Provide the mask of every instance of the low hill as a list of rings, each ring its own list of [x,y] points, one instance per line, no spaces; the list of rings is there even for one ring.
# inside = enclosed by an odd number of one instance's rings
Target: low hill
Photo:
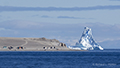
[[[10,37],[12,38],[8,37],[0,37],[0,51],[69,51],[70,49],[66,47],[67,46],[63,43],[62,43],[55,39],[51,39],[41,38],[14,38]]]

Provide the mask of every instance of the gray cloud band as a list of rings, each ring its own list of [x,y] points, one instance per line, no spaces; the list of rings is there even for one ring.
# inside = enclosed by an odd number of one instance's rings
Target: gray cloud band
[[[69,8],[57,7],[19,7],[5,6],[0,6],[0,11],[82,11],[95,10],[113,10],[120,9],[120,5],[110,5],[108,6],[100,6],[86,7],[73,7]]]

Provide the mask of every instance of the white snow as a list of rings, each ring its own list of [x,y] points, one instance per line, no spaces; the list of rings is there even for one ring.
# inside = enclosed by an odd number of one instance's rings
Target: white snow
[[[77,42],[75,46],[69,46],[70,49],[74,49],[85,50],[103,50],[103,49],[100,45],[99,46],[93,38],[91,29],[87,27],[85,27],[82,35],[79,41],[80,42]]]

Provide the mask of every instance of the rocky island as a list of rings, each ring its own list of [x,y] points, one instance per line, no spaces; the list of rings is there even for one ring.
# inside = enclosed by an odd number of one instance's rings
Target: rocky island
[[[72,49],[67,48],[66,44],[62,43],[55,39],[51,39],[41,38],[14,38],[4,37],[0,37],[0,51],[71,51]]]

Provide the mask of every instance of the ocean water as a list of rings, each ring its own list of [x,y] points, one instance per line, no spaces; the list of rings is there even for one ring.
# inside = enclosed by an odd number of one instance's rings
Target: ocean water
[[[105,49],[107,50],[99,51],[70,51],[54,52],[44,52],[40,51],[32,52],[33,51],[27,52],[14,52],[16,51],[8,52],[0,52],[0,68],[120,68],[120,50],[118,49]]]

